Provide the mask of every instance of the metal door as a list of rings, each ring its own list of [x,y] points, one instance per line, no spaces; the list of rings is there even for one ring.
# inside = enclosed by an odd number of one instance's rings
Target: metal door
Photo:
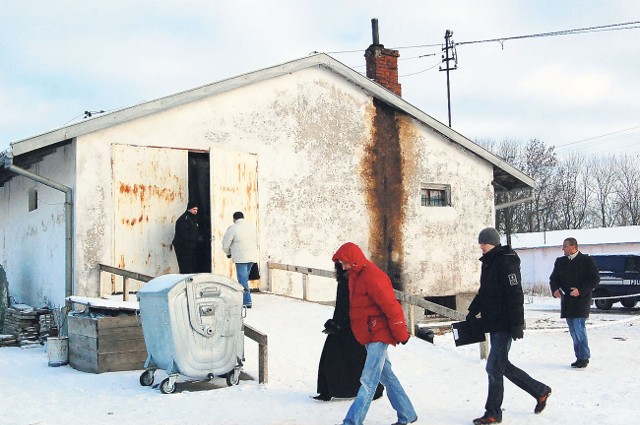
[[[226,276],[236,280],[235,267],[231,260],[227,258],[222,249],[222,240],[227,228],[233,223],[232,214],[237,211],[242,211],[247,221],[255,225],[257,233],[259,234],[257,159],[257,154],[224,150],[217,148],[211,148],[210,154],[211,221],[212,237],[212,272]],[[252,287],[257,287],[258,282],[250,283]]]
[[[187,150],[119,145],[112,145],[112,171],[114,199],[113,266],[151,276],[158,276],[169,273],[178,273],[177,262],[171,246],[175,221],[185,210],[188,194],[188,171]]]

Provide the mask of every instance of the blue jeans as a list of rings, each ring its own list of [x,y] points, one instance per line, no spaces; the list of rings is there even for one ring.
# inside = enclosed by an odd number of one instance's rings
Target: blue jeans
[[[248,281],[249,273],[253,264],[252,261],[248,263],[236,263],[236,270],[238,282],[245,288],[243,296],[243,305],[251,305],[252,303],[250,290]]]
[[[575,355],[577,360],[586,360],[590,359],[590,350],[588,344],[588,340],[586,328],[586,318],[566,318],[566,320],[573,343]]]
[[[343,422],[343,425],[362,425],[373,398],[376,389],[379,382],[383,384],[386,388],[388,397],[392,406],[397,413],[399,422],[404,423],[409,423],[417,419],[417,415],[407,395],[398,379],[392,370],[391,365],[387,353],[388,344],[380,342],[373,342],[366,345],[367,354],[364,367],[360,379],[361,385],[355,399],[350,408]]]
[[[486,415],[502,419],[502,413],[501,406],[503,401],[504,387],[504,376],[516,385],[537,399],[543,395],[546,391],[547,387],[546,385],[531,378],[527,373],[513,365],[508,359],[508,355],[511,344],[511,334],[508,332],[494,332],[490,334],[490,351],[486,366],[486,370],[488,375],[489,387],[487,399],[485,406]]]

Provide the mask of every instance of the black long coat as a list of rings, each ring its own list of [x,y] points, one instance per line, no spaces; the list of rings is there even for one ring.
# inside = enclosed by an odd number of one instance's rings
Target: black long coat
[[[176,220],[174,237],[172,244],[174,247],[179,268],[180,273],[186,274],[199,272],[196,263],[197,253],[200,247],[200,243],[202,238],[197,217],[187,210]]]
[[[485,332],[510,332],[512,328],[524,324],[524,297],[521,283],[520,260],[516,253],[508,246],[498,245],[481,257],[482,267],[479,291],[469,307],[469,312],[474,316],[480,313]]]
[[[336,263],[337,282],[336,305],[332,319],[325,324],[325,328],[334,331],[327,336],[319,362],[317,388],[317,392],[321,395],[339,398],[352,398],[356,396],[360,386],[360,378],[366,358],[366,349],[356,341],[350,325],[349,310],[349,297],[348,274],[342,270],[340,264]],[[381,394],[383,387],[379,384],[376,394]]]
[[[556,259],[552,273],[550,277],[550,286],[552,293],[561,288],[564,294],[561,300],[561,318],[588,318],[592,299],[592,293],[594,289],[600,281],[599,273],[594,260],[588,255],[579,252],[572,261],[566,256],[560,257]],[[577,298],[569,295],[572,287],[577,288],[580,294]]]

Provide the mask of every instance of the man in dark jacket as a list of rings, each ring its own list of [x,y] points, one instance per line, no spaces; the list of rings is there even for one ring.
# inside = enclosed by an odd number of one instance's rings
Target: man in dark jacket
[[[175,234],[172,243],[174,247],[178,264],[180,274],[188,274],[197,272],[196,259],[200,243],[202,238],[198,221],[196,217],[198,213],[198,207],[194,202],[189,202],[186,211],[176,220],[175,227]]]
[[[356,340],[366,348],[367,355],[360,379],[361,384],[356,397],[343,421],[343,425],[362,425],[379,382],[387,388],[387,395],[398,417],[398,421],[392,425],[405,425],[417,421],[417,415],[409,398],[392,369],[387,353],[388,345],[404,344],[409,340],[409,336],[402,307],[397,299],[389,277],[372,262],[367,259],[361,249],[355,244],[348,242],[341,246],[332,258],[334,262],[339,262],[349,274],[350,313],[351,327]]]
[[[485,228],[480,232],[478,240],[483,255],[480,259],[482,266],[479,291],[470,305],[467,321],[480,320],[484,331],[490,333],[490,351],[486,367],[489,384],[484,416],[472,420],[475,425],[501,423],[502,417],[501,405],[503,400],[504,386],[503,378],[505,377],[535,398],[537,402],[533,412],[537,414],[542,412],[546,406],[546,402],[552,390],[546,385],[531,378],[527,373],[513,365],[508,358],[511,341],[523,338],[525,326],[523,305],[524,299],[521,283],[520,260],[516,253],[508,246],[501,246],[499,233],[493,228]],[[476,317],[480,313],[480,319]]]
[[[575,368],[584,368],[588,365],[590,357],[586,327],[586,320],[589,316],[592,299],[592,293],[600,280],[598,269],[593,259],[587,255],[581,253],[578,249],[578,244],[576,238],[568,238],[563,241],[563,249],[564,256],[556,259],[550,279],[550,286],[553,297],[561,299],[561,318],[565,318],[572,338],[576,360],[571,366]]]

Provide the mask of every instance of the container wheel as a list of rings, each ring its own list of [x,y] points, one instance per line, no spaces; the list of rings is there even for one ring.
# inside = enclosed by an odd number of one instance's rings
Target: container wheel
[[[160,389],[161,393],[166,394],[170,394],[175,392],[176,390],[176,384],[175,382],[171,382],[170,378],[166,378],[161,382],[160,387]]]
[[[234,367],[234,369],[226,374],[226,381],[228,386],[238,385],[240,380],[240,369],[235,369]]]
[[[154,371],[150,370],[146,370],[141,374],[140,379],[140,385],[143,386],[151,386],[154,382]]]
[[[625,307],[627,308],[631,308],[635,307],[638,301],[636,299],[632,298],[626,298],[621,300],[621,304]]]
[[[601,300],[595,300],[595,304],[598,309],[606,310],[610,310],[612,308],[613,302],[611,299],[603,299]]]

